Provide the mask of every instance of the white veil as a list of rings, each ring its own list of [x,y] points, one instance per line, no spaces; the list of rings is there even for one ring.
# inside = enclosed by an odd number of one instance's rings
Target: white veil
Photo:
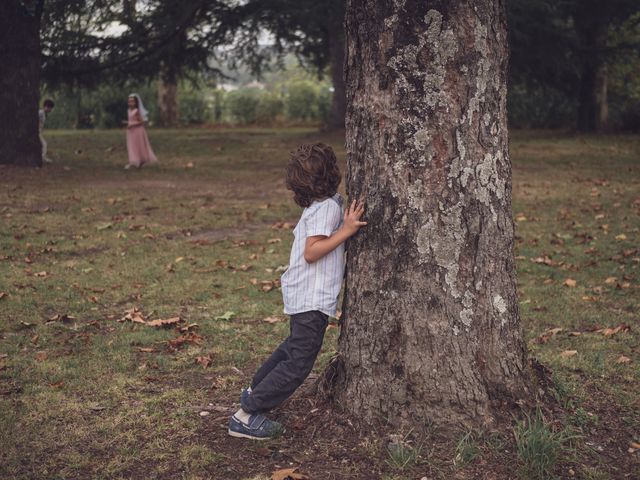
[[[139,94],[135,93],[132,93],[128,96],[133,97],[135,97],[137,100],[138,107],[137,107],[140,114],[143,120],[144,121],[148,121],[148,112],[145,108],[142,102],[142,100]]]

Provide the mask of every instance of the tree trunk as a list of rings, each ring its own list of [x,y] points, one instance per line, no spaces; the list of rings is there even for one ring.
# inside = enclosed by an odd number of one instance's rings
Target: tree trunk
[[[328,31],[331,73],[333,88],[334,88],[330,113],[329,126],[332,129],[343,129],[345,125],[346,105],[346,97],[344,75],[344,51],[345,47],[344,38],[344,5],[342,1],[334,2],[334,5],[329,16],[329,26]]]
[[[585,26],[578,24],[578,30],[583,39],[585,47],[585,55],[583,60],[578,99],[578,118],[577,125],[579,131],[586,132],[602,131],[606,129],[608,121],[607,76],[607,66],[601,53],[606,45],[607,29],[597,23]]]
[[[491,425],[499,411],[529,396],[529,379],[519,317],[513,249],[514,230],[511,206],[511,167],[509,157],[506,106],[506,70],[508,54],[503,0],[447,2],[348,0],[346,18],[346,75],[347,97],[346,140],[348,164],[347,188],[350,197],[366,199],[368,224],[348,245],[346,292],[333,397],[355,416],[367,420],[382,419],[407,428],[428,421],[443,425]]]
[[[38,105],[40,74],[40,14],[37,7],[28,8],[25,3],[14,0],[3,0],[0,4],[0,104],[2,108],[0,119],[0,164],[15,164],[25,166],[42,166],[41,146],[38,133]]]
[[[166,127],[173,127],[177,126],[179,120],[177,94],[177,77],[169,65],[163,61],[161,63],[158,84],[158,104],[160,125]]]

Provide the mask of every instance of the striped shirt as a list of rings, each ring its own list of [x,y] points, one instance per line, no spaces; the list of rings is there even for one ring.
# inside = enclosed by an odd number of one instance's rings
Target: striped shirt
[[[343,217],[342,206],[342,199],[338,193],[332,197],[321,201],[314,201],[309,207],[305,208],[294,231],[294,239],[288,269],[282,276],[281,281],[284,304],[284,312],[289,315],[315,310],[320,311],[330,316],[334,316],[336,312],[337,301],[341,288],[344,272],[344,243],[314,263],[307,263],[303,256],[307,237],[322,235],[328,237],[337,231],[341,225]]]

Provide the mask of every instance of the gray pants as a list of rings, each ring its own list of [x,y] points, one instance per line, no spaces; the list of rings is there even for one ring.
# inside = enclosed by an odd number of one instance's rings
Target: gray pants
[[[257,371],[251,383],[252,393],[241,406],[247,413],[255,413],[269,410],[281,404],[300,386],[311,371],[321,347],[328,322],[328,316],[320,311],[309,311],[302,313],[291,315],[290,322],[290,335],[272,354]]]

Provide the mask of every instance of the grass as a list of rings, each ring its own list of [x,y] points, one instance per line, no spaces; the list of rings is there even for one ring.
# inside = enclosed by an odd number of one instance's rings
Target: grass
[[[360,449],[345,430],[328,430],[324,416],[310,430],[291,428],[284,437],[259,448],[226,437],[226,416],[237,404],[237,396],[258,364],[288,333],[276,280],[287,261],[293,235],[285,222],[295,222],[300,212],[284,188],[282,174],[288,152],[303,140],[320,139],[333,145],[344,159],[343,138],[306,129],[151,130],[151,141],[160,158],[159,166],[124,172],[126,154],[122,132],[46,132],[55,164],[36,171],[0,167],[0,372],[0,436],[5,440],[0,451],[0,478],[268,478],[277,466],[301,465],[314,478],[396,478],[398,469],[383,444],[373,439]],[[572,426],[581,436],[569,457],[558,450],[554,474],[566,478],[571,468],[578,478],[616,478],[639,470],[638,454],[626,451],[640,431],[638,328],[640,255],[638,251],[640,139],[626,136],[589,137],[516,132],[512,137],[518,278],[522,323],[530,353],[553,372],[553,393],[567,414],[563,427]],[[513,436],[495,435],[433,448],[428,441],[429,465],[409,461],[402,471],[415,477],[444,478],[492,471],[499,478],[509,478],[519,457]],[[188,333],[119,320],[135,306],[149,319],[183,318],[182,326],[195,324]],[[339,329],[330,327],[316,370],[322,369],[334,351]],[[238,452],[247,460],[245,469],[237,469]],[[396,455],[402,465],[411,451]],[[614,333],[602,329],[628,325]]]
[[[539,409],[532,416],[528,416],[517,424],[514,431],[517,452],[520,465],[520,477],[529,480],[542,480],[553,478],[553,470],[560,457],[567,452],[569,442],[578,438],[577,436],[564,429],[557,431],[546,421]]]

